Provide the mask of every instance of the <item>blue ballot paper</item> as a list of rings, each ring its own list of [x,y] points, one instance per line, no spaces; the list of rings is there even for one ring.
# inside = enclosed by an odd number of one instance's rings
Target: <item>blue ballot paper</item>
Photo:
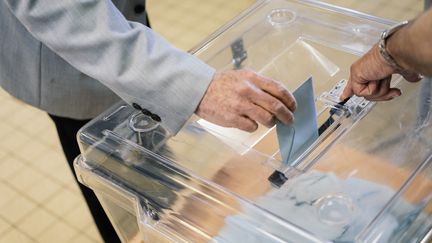
[[[314,98],[312,77],[309,77],[300,87],[295,90],[293,94],[297,102],[297,108],[294,114],[295,120],[293,124],[287,126],[278,121],[276,125],[276,128],[280,151],[284,164],[291,165],[318,137],[318,131]]]

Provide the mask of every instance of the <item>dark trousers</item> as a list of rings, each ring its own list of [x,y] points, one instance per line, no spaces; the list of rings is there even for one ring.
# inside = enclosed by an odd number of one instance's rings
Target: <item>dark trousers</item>
[[[74,176],[75,180],[77,180],[73,168],[73,161],[80,153],[76,137],[78,130],[90,120],[77,120],[55,116],[49,114],[50,118],[54,121],[62,147],[70,168]],[[96,196],[93,191],[77,181],[77,182],[86,201],[97,227],[104,241],[108,243],[112,243],[121,242]]]

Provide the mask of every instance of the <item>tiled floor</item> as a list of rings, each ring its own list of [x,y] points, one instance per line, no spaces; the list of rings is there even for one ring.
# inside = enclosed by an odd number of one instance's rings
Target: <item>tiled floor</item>
[[[63,156],[53,125],[45,113],[16,101],[1,90],[0,95],[1,108],[0,121],[0,179],[0,242],[100,242],[99,235],[95,233],[96,229],[71,174]]]
[[[376,16],[397,21],[414,18],[417,14],[423,10],[424,4],[424,0],[399,0],[395,1],[387,0],[324,0],[321,2],[326,2],[332,4],[370,14]]]
[[[102,242],[98,234],[81,195],[63,156],[53,125],[45,113],[19,102],[7,95],[4,91],[0,91],[0,226],[0,243],[12,243],[39,242],[43,243],[58,242]],[[201,40],[254,1],[250,0],[209,0],[205,1],[193,0],[147,0],[152,27],[181,49],[188,50]],[[422,8],[422,0],[327,0],[327,2],[354,9],[394,20],[400,20],[414,17]]]

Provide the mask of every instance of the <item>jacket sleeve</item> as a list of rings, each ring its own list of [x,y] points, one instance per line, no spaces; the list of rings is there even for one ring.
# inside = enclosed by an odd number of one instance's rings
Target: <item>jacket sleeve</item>
[[[128,103],[136,103],[161,117],[162,123],[172,134],[177,133],[187,120],[194,112],[213,77],[215,70],[205,64],[197,58],[174,47],[160,36],[142,24],[127,21],[110,0],[1,0],[6,2],[11,11],[33,36],[60,56],[78,70],[106,85]]]

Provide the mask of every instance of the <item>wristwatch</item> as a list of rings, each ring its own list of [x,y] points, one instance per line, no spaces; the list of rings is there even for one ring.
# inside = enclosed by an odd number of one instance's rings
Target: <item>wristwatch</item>
[[[402,68],[388,52],[386,48],[386,42],[389,37],[398,30],[405,26],[410,22],[406,20],[402,22],[401,22],[382,32],[381,35],[378,45],[379,51],[382,56],[388,64],[397,70],[402,70],[405,68]]]

